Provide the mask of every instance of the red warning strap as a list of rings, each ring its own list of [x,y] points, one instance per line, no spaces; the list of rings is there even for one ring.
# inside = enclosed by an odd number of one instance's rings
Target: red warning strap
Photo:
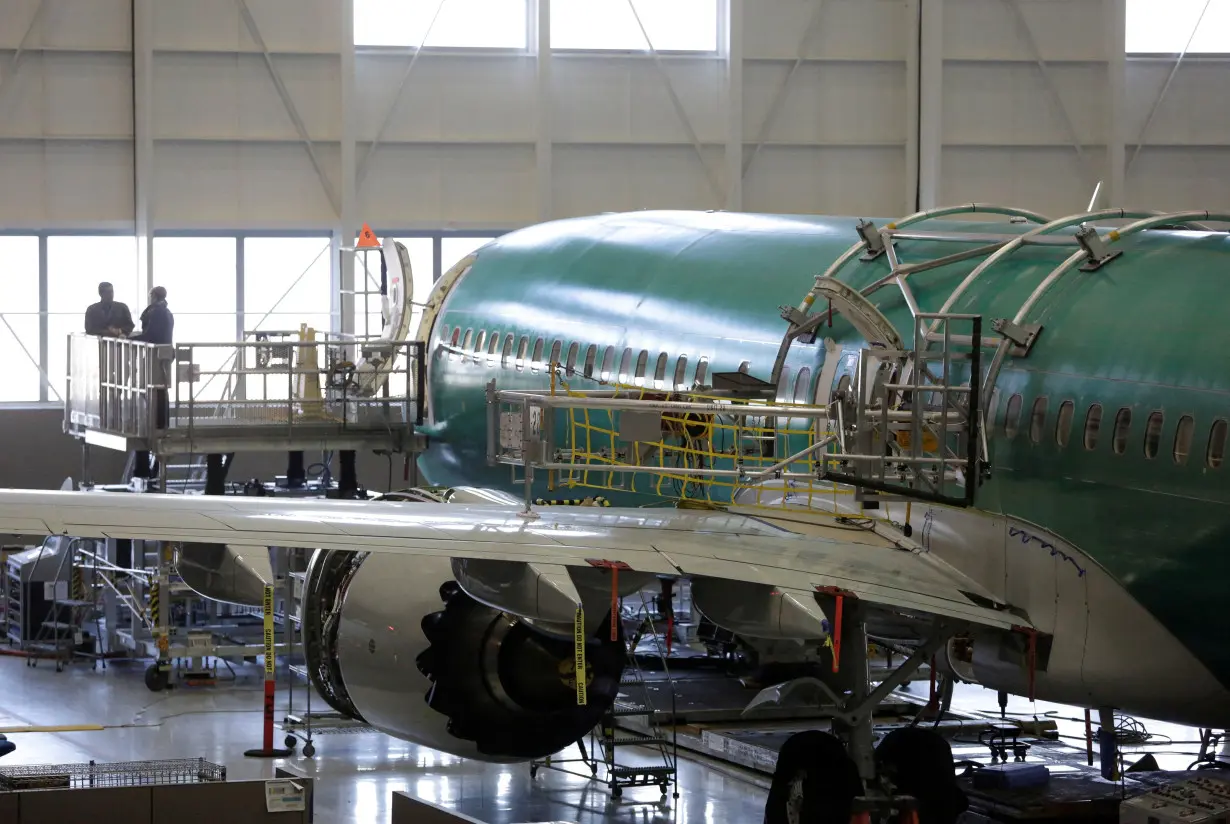
[[[620,570],[632,570],[631,566],[621,561],[612,561],[601,559],[586,559],[587,563],[593,567],[611,570],[611,598],[610,641],[618,641],[618,634],[620,617],[618,583],[618,574]]]
[[[1012,631],[1026,634],[1027,640],[1028,695],[1030,702],[1035,701],[1035,693],[1037,658],[1037,641],[1038,633],[1036,629],[1020,626],[1013,626]]]
[[[835,596],[835,604],[832,631],[833,660],[832,669],[835,674],[839,670],[844,602],[847,598],[857,600],[857,596],[853,593],[835,586],[817,586],[816,591],[820,593]]]

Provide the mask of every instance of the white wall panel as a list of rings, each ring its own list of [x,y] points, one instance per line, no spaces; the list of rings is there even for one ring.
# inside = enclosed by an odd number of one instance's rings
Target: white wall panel
[[[223,52],[240,51],[258,51],[259,47],[243,23],[237,0],[159,0],[155,5],[154,29],[155,47],[159,49]],[[342,45],[340,41],[340,4],[335,0],[246,0],[269,49],[274,52],[337,52]]]
[[[133,210],[132,187],[132,151],[131,142],[59,140],[0,141],[0,226],[7,228],[41,228],[51,226],[131,227]]]
[[[487,56],[478,58],[455,55],[424,55],[415,63],[399,96],[399,87],[409,65],[410,55],[395,53],[363,53],[355,61],[356,106],[353,115],[357,141],[373,140],[392,107],[393,113],[383,139],[389,141],[434,141],[462,143],[487,140],[530,141],[534,139],[535,68],[532,58],[525,56]]]
[[[648,143],[689,141],[686,128],[675,110],[666,86],[652,60],[636,57],[568,57],[552,58],[552,123],[554,139],[561,142]],[[724,67],[719,60],[705,58],[663,59],[662,65],[701,143],[721,143],[725,128]]]
[[[905,66],[901,63],[865,63],[838,62],[802,64],[791,80],[773,125],[763,134],[767,143],[855,143],[904,145],[906,111]],[[774,96],[787,76],[790,66],[784,63],[755,63],[747,66],[744,75],[744,131],[749,143],[760,134]]]
[[[798,55],[798,46],[812,19],[814,9],[819,5],[821,15],[814,42],[804,56],[840,60],[865,61],[904,59],[906,38],[910,35],[905,1],[901,0],[824,0],[823,4],[812,0],[756,0],[746,4],[745,59],[795,59]]]
[[[942,203],[953,204],[980,201],[1014,205],[1032,209],[1050,217],[1058,217],[1083,211],[1088,205],[1093,189],[1072,147],[1060,146],[1020,148],[951,146],[945,149],[942,163],[946,172],[942,180],[941,191]],[[1103,163],[1103,149],[1087,149],[1087,156],[1095,166]]]
[[[132,131],[131,56],[123,52],[40,52],[24,54],[3,90],[4,96],[0,101],[0,137],[106,137],[131,138]]]
[[[744,182],[744,207],[749,211],[897,217],[913,210],[903,202],[901,181],[905,172],[904,149],[892,147],[850,148],[766,147],[759,153]]]
[[[198,141],[159,141],[155,148],[155,177],[157,184],[153,199],[153,216],[156,227],[235,228],[331,228],[336,217],[303,147],[293,143],[241,143]],[[337,185],[339,154],[336,144],[316,147],[332,182]]]
[[[358,211],[363,220],[373,225],[402,226],[409,228],[440,227],[466,228],[509,227],[534,222],[534,202],[528,194],[534,191],[534,147],[420,145],[394,144],[381,146],[373,157],[363,186],[358,193]],[[359,157],[365,155],[366,147],[360,146]]]
[[[718,209],[722,204],[710,187],[699,157],[691,146],[639,146],[609,147],[571,145],[557,147],[554,153],[555,186],[553,195],[557,214],[570,215],[649,208],[676,209]],[[705,161],[716,176],[720,168],[721,154],[719,149],[705,149]]]
[[[298,140],[298,134],[261,55],[251,54],[217,55],[198,53],[158,53],[154,60],[154,107],[155,134],[157,138],[248,140]],[[336,57],[313,55],[277,55],[272,59],[312,140],[337,141],[342,127],[339,121],[340,81]]]
[[[127,50],[131,48],[130,0],[45,0],[37,23],[31,32],[31,45],[47,48],[87,50]],[[16,45],[28,27],[38,4],[33,0],[7,0],[0,4],[0,42],[5,46]]]
[[[1230,148],[1175,146],[1148,146],[1142,150],[1132,167],[1126,181],[1127,202],[1133,206],[1169,210],[1211,210],[1230,211]]]
[[[1034,61],[1036,57],[1022,28],[1022,21],[1028,26],[1042,58],[1048,61],[1083,60],[1105,60],[1107,40],[1103,37],[1105,8],[1104,0],[944,0],[944,36],[946,57],[953,59],[991,61],[1019,60]],[[1019,10],[1019,16],[1012,11],[1014,3]]]

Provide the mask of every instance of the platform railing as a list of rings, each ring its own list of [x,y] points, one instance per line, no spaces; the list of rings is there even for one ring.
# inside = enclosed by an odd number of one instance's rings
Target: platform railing
[[[269,433],[283,439],[310,431],[315,438],[334,432],[386,432],[395,439],[406,435],[421,423],[424,391],[423,345],[417,341],[295,340],[286,333],[261,333],[253,339],[236,343],[189,342],[163,345],[75,334],[68,337],[69,372],[64,419],[65,431],[80,437],[89,429],[128,439],[148,441],[169,436],[193,439],[239,430]]]

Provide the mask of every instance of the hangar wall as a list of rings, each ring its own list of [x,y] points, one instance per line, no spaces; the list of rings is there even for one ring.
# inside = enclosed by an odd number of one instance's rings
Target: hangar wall
[[[716,50],[698,53],[544,50],[553,19],[549,0],[500,0],[526,9],[520,48],[354,47],[355,6],[382,0],[13,0],[0,5],[0,232],[115,232],[138,237],[133,294],[169,271],[149,262],[159,233],[318,232],[339,242],[364,222],[391,232],[463,230],[487,235],[551,217],[650,207],[898,216],[921,206],[972,200],[1008,202],[1058,216],[1082,209],[1101,180],[1104,204],[1166,209],[1230,207],[1230,108],[1215,104],[1230,75],[1230,55],[1125,56],[1126,0],[718,0]],[[38,450],[50,464],[76,466],[76,447],[59,434],[55,404],[36,410]],[[21,484],[26,471],[14,459],[0,462],[0,485]],[[348,267],[333,261],[333,289],[352,283]],[[331,301],[334,324],[345,325],[351,313],[341,298]],[[27,349],[42,359],[50,345],[45,327]],[[81,260],[84,283],[98,261]]]

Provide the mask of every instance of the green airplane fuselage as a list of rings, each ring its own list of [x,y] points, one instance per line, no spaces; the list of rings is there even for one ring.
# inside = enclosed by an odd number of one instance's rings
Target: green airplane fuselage
[[[1230,326],[1221,314],[1230,280],[1230,237],[1222,233],[1150,231],[1119,242],[1123,255],[1095,272],[1071,271],[1040,299],[1025,319],[1043,329],[1027,356],[1007,358],[999,375],[987,431],[992,474],[977,490],[977,509],[1045,526],[1096,560],[1224,684],[1230,686],[1230,646],[1219,633],[1218,610],[1230,569],[1230,469],[1219,455],[1230,410]],[[559,221],[509,233],[479,251],[469,271],[436,296],[444,302],[427,331],[430,448],[420,459],[420,469],[432,484],[497,487],[517,493],[508,468],[487,466],[485,385],[494,378],[501,389],[545,388],[549,379],[543,369],[517,368],[504,355],[504,335],[544,341],[543,361],[557,339],[563,352],[595,346],[599,362],[607,348],[648,352],[648,377],[663,352],[672,372],[679,356],[687,355],[689,380],[700,357],[707,358],[709,374],[736,371],[746,361],[750,374],[768,381],[786,326],[779,307],[797,305],[819,275],[857,240],[854,218],[668,212],[643,212]],[[992,318],[1013,318],[1034,289],[1074,248],[1027,246],[987,271],[950,307],[952,312],[982,315],[986,335]],[[937,312],[981,257],[913,276],[909,281],[922,312]],[[902,293],[895,288],[873,292],[870,300],[911,345],[913,318]],[[860,290],[889,272],[885,258],[847,263],[835,277]],[[970,243],[899,241],[902,261],[930,259],[970,248]],[[807,367],[814,386],[823,365],[823,344],[794,344],[787,361],[793,375]],[[461,347],[467,331],[501,336],[495,356],[467,357],[450,348],[454,329]],[[867,343],[839,314],[818,336],[835,340],[849,359]],[[944,223],[946,231],[1023,232],[1019,225]],[[651,495],[602,491],[614,504],[635,505],[661,500]],[[1040,438],[1031,437],[1031,413],[1037,398],[1047,399]],[[1095,404],[1103,413],[1096,438],[1086,449],[1086,419]],[[1072,403],[1067,432],[1057,432],[1063,403]],[[1003,422],[1015,394],[1020,424]],[[1131,410],[1131,426],[1115,426],[1123,409]],[[594,387],[578,377],[575,387]]]

